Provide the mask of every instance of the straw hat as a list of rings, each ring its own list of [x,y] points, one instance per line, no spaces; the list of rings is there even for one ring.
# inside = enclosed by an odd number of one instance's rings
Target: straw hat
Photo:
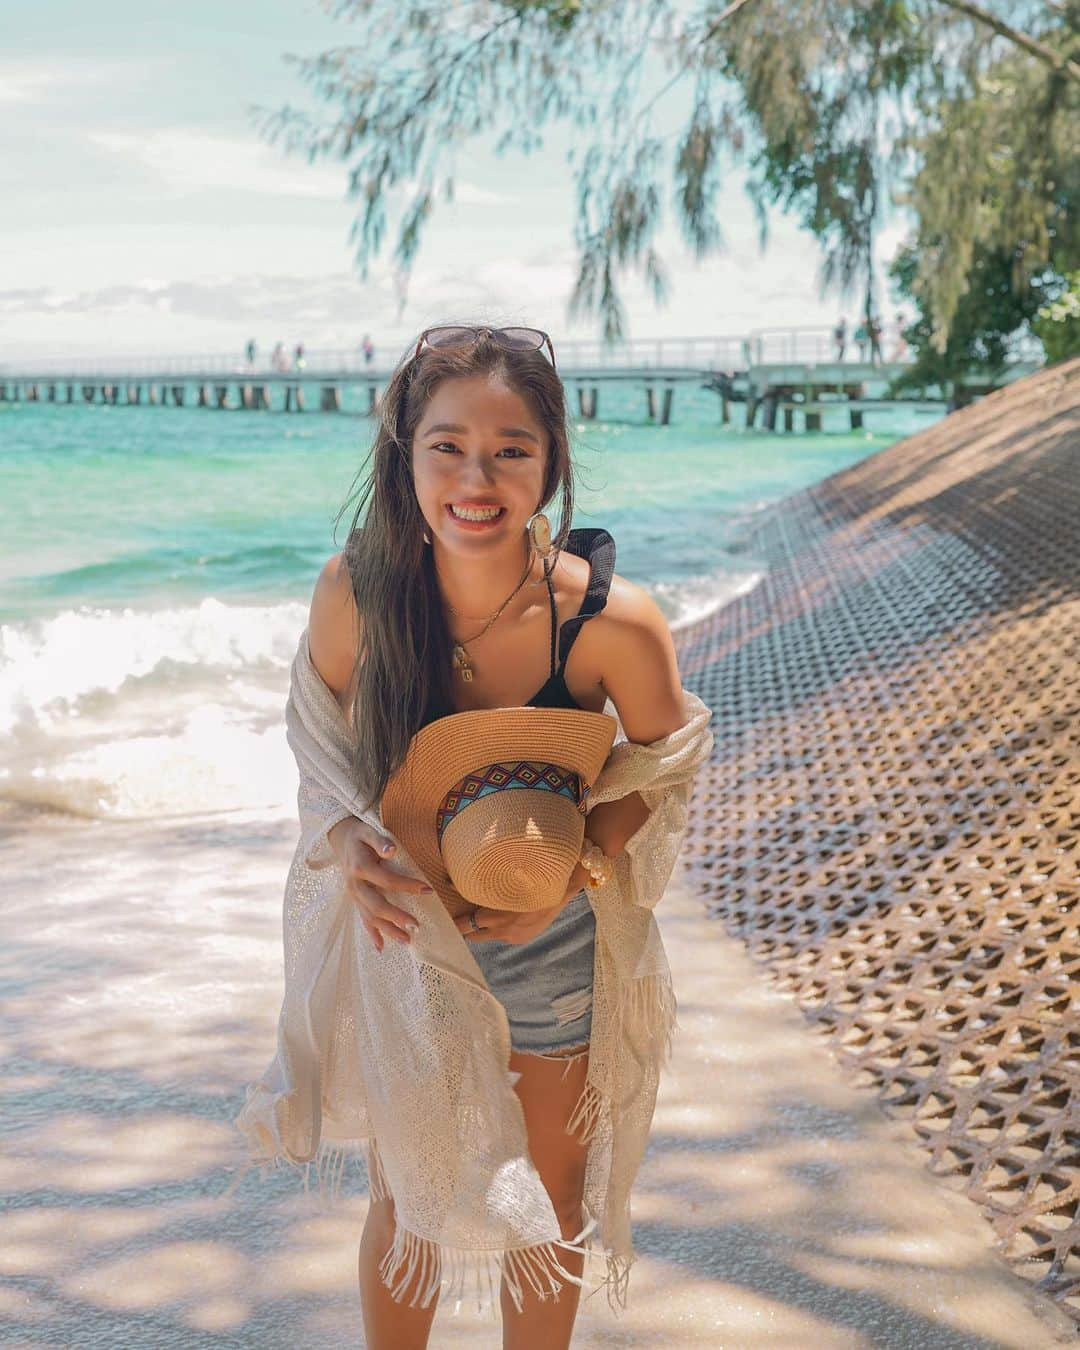
[[[611,751],[618,723],[610,715],[571,709],[516,707],[462,712],[438,718],[421,729],[412,739],[404,762],[387,783],[380,805],[381,822],[404,846],[453,916],[478,907],[527,912],[560,904],[582,849],[587,795]]]

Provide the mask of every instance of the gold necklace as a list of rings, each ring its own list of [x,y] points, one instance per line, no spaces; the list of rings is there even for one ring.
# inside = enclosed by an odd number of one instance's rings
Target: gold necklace
[[[455,668],[460,670],[464,681],[469,682],[473,679],[474,669],[469,660],[466,649],[467,645],[476,641],[488,631],[510,602],[523,586],[532,566],[532,558],[530,554],[525,569],[518,583],[494,613],[489,617],[480,631],[468,640],[455,641],[453,648],[453,660]],[[444,602],[449,610],[458,617],[462,617],[448,602]]]

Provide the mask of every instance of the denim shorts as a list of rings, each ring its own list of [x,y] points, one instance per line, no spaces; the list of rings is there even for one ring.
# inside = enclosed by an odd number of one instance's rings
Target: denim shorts
[[[469,945],[493,995],[503,1004],[508,1016],[513,1051],[544,1055],[584,1044],[590,1039],[595,937],[595,917],[584,889],[569,901],[550,925],[529,942],[517,944],[494,940],[473,942]]]

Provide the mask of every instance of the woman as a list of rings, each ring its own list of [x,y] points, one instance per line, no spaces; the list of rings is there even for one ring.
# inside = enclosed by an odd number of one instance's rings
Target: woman
[[[589,809],[584,852],[557,907],[528,913],[486,909],[456,918],[448,940],[449,918],[424,881],[389,865],[396,846],[371,812],[417,730],[440,717],[465,710],[533,706],[603,710],[610,698],[630,746],[653,751],[642,785],[662,762],[671,784],[653,797],[665,811],[665,842],[684,830],[687,780],[708,749],[707,710],[681,688],[671,634],[647,592],[612,573],[613,543],[604,530],[569,530],[573,499],[565,401],[549,337],[534,330],[448,327],[428,330],[393,375],[380,404],[381,423],[346,548],[326,563],[315,587],[306,636],[310,666],[334,698],[351,731],[351,773],[366,810],[329,802],[301,842],[302,863],[313,867],[324,836],[371,948],[355,997],[372,999],[380,961],[416,942],[415,961],[399,958],[398,976],[374,1014],[381,1036],[399,1008],[393,992],[424,963],[445,972],[455,960],[448,947],[463,937],[484,978],[463,1027],[479,1027],[482,1001],[497,1000],[510,1026],[510,1078],[524,1117],[529,1156],[559,1222],[562,1274],[580,1278],[587,1165],[598,1122],[612,1116],[612,1097],[589,1081],[594,962],[622,944],[636,982],[610,967],[604,985],[625,1000],[604,1008],[606,1066],[619,1055],[644,1067],[629,1090],[651,1120],[659,1046],[673,1027],[674,1007],[651,912],[674,861],[643,827],[651,813],[641,793],[613,787],[620,794]],[[386,1177],[412,1175],[398,1160],[384,1173],[374,1152],[372,1200],[360,1247],[359,1278],[367,1344],[372,1348],[426,1346],[439,1288],[428,1279],[425,1305],[411,1298],[428,1264],[416,1256],[413,1232],[397,1233],[394,1188]],[[506,1346],[569,1346],[580,1293],[576,1282],[553,1283],[554,1299],[532,1280],[507,1285],[505,1264],[501,1301]],[[259,1103],[298,1098],[291,1062],[249,1098],[248,1133],[276,1133],[282,1117]],[[662,858],[647,882],[632,879],[627,845],[635,836]],[[383,1150],[402,1147],[405,1110],[369,1131]],[[592,1187],[615,1186],[610,1142],[619,1130],[607,1127],[595,1158],[607,1168]],[[375,1088],[378,1052],[369,1049],[363,1077],[369,1103],[405,1090]],[[591,881],[608,875],[601,857],[623,870],[608,887],[609,908],[597,908]],[[562,523],[551,549],[538,514],[558,496]],[[612,1026],[630,1036],[637,1018],[641,1047],[621,1053]],[[597,913],[612,916],[603,954],[598,952]],[[469,974],[459,963],[448,987],[457,998]],[[644,1146],[639,1119],[627,1155]],[[333,1116],[332,1093],[324,1081],[320,1096]],[[592,1129],[573,1136],[585,1113]],[[624,1286],[630,1255],[617,1267]],[[304,737],[294,716],[294,749]],[[280,1140],[269,1151],[293,1155]],[[631,893],[642,911],[628,914]]]

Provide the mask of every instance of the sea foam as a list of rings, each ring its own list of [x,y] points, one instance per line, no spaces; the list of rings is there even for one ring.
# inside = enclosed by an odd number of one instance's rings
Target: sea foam
[[[153,611],[81,609],[29,624],[0,626],[0,722],[5,746],[0,768],[0,796],[11,801],[99,819],[139,819],[260,808],[273,814],[295,812],[296,769],[283,732],[289,667],[308,614],[305,605],[292,602],[263,606],[226,605],[209,597],[196,606]]]
[[[294,602],[263,606],[227,605],[210,596],[194,607],[142,611],[126,608],[120,611],[85,607],[29,623],[0,625],[0,732],[12,732],[20,722],[48,727],[70,716],[89,696],[118,693],[126,683],[179,667],[193,671],[242,672],[254,669],[288,670],[307,614],[306,605]]]

